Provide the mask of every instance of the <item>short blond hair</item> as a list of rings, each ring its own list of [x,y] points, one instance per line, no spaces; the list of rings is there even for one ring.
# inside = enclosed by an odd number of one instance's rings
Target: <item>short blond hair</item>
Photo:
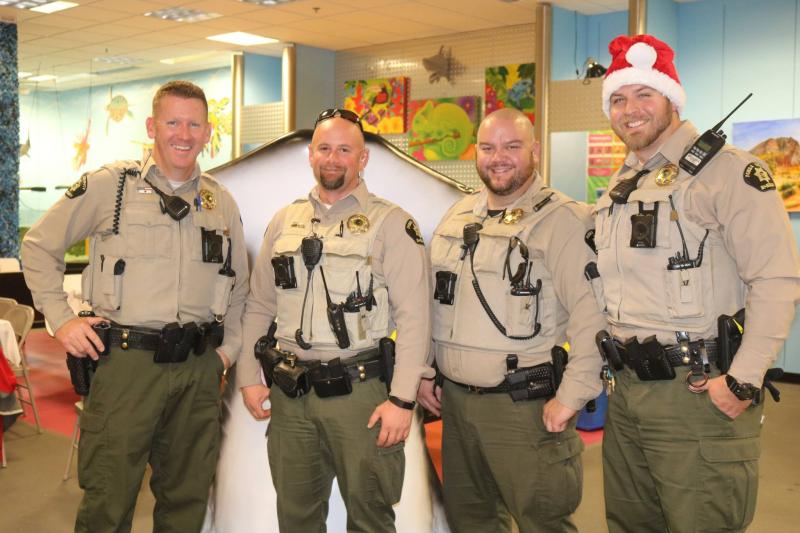
[[[202,101],[207,113],[208,111],[208,103],[203,89],[196,85],[188,81],[182,80],[175,80],[166,83],[157,90],[153,98],[152,105],[152,112],[155,117],[158,104],[164,96],[174,96],[187,99],[196,99]]]

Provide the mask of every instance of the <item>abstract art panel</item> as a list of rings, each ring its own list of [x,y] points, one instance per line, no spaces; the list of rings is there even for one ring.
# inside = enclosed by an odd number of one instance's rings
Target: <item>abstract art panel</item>
[[[404,77],[381,79],[345,81],[345,92],[344,107],[362,117],[362,124],[365,131],[382,134],[391,134],[404,133],[406,129],[405,115],[408,86],[408,78]]]
[[[485,117],[495,110],[508,107],[518,109],[527,115],[534,124],[535,98],[534,94],[535,68],[535,63],[525,63],[485,68]]]
[[[800,119],[786,119],[782,120],[743,122],[733,124],[733,144],[740,148],[748,151],[767,163],[772,174],[777,190],[780,195],[787,211],[800,212]]]
[[[588,132],[587,155],[587,188],[586,193],[587,203],[594,204],[599,197],[606,192],[610,178],[623,164],[626,154],[626,145],[610,130],[595,130]]]
[[[423,161],[458,160],[474,160],[478,115],[479,96],[466,96],[462,97],[418,100],[409,103],[408,153],[418,160]]]

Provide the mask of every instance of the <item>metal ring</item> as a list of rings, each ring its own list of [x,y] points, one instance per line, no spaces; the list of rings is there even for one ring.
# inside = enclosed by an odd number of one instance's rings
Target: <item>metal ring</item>
[[[685,381],[687,385],[688,390],[693,393],[698,394],[703,393],[704,389],[697,387],[704,387],[709,380],[709,375],[705,372],[702,373],[702,375],[695,375],[693,372],[689,371],[686,376]],[[698,383],[695,382],[691,379],[695,376],[702,379],[702,381]]]

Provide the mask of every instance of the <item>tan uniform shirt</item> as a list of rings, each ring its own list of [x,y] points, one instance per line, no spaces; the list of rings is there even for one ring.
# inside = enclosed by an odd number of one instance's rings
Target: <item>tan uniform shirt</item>
[[[657,183],[658,171],[669,163],[678,168],[679,159],[699,135],[690,122],[685,122],[643,166],[632,152],[609,186],[609,191],[622,179],[630,178],[643,168],[653,170],[642,178],[626,204],[613,204],[607,194],[597,201],[595,238],[609,321],[614,335],[624,339],[636,335],[640,340],[654,334],[662,344],[676,345],[676,331],[687,331],[692,339],[711,339],[717,337],[717,319],[720,314],[731,315],[745,306],[746,318],[743,341],[729,372],[740,381],[760,385],[765,372],[773,363],[789,331],[800,294],[798,252],[785,210],[763,162],[750,154],[726,145],[696,177],[680,169],[675,178]],[[631,248],[631,215],[653,210],[658,203],[656,244],[654,248]],[[670,258],[683,253],[683,240],[690,259],[702,258],[698,267],[681,270],[667,268]]]
[[[55,331],[74,316],[63,290],[64,252],[72,243],[90,237],[90,264],[83,273],[83,298],[90,301],[96,314],[126,325],[159,328],[168,323],[207,322],[215,320],[211,310],[222,264],[202,262],[201,227],[223,236],[223,259],[227,252],[230,236],[232,267],[236,275],[225,320],[224,342],[221,348],[233,363],[237,358],[241,347],[241,316],[247,291],[248,273],[246,250],[239,210],[230,193],[210,176],[196,168],[192,176],[173,193],[170,184],[150,157],[143,166],[136,161],[120,161],[86,174],[68,192],[68,196],[59,200],[27,233],[22,246],[22,259],[25,277],[36,304]],[[145,181],[145,177],[163,192],[180,196],[192,206],[190,213],[178,222],[161,212],[159,197]],[[141,170],[140,177],[133,173],[126,176],[119,212],[115,218],[115,207],[122,171],[126,168]],[[195,200],[203,189],[210,191],[216,205],[198,209]],[[124,261],[124,272],[115,277],[113,264]]]
[[[407,401],[415,400],[420,377],[432,377],[432,369],[425,364],[430,335],[429,292],[424,246],[416,242],[406,230],[406,224],[411,218],[404,210],[394,207],[379,226],[370,252],[372,269],[376,277],[382,279],[387,287],[391,319],[397,330],[395,374],[391,385],[392,394]],[[265,333],[273,319],[281,320],[277,308],[277,291],[271,259],[276,255],[275,246],[287,223],[287,207],[275,214],[268,227],[251,278],[251,291],[248,297],[243,324],[243,339],[245,350],[237,371],[237,386],[242,387],[261,383],[260,370],[253,349],[256,342]],[[329,208],[321,204],[316,187],[311,192],[307,201],[313,205],[314,216],[320,220],[320,226],[343,227],[347,232],[346,221],[353,215],[366,212],[371,197],[363,180],[350,194]],[[358,350],[321,350],[313,347],[313,341],[306,330],[306,340],[312,343],[312,349],[305,351],[296,346],[294,338],[278,335],[281,348],[296,353],[299,359],[328,361],[337,357],[346,358],[356,354]],[[292,331],[300,325],[295,324],[279,330]],[[305,312],[325,314],[325,308]],[[295,262],[295,270],[304,268],[302,263]],[[305,225],[310,236],[311,230],[310,220]],[[361,280],[363,290],[367,280]]]
[[[591,288],[584,275],[585,266],[596,259],[583,238],[593,222],[588,208],[551,189],[544,189],[539,175],[528,189],[513,205],[506,207],[506,214],[520,208],[522,214],[518,221],[508,224],[497,218],[488,218],[486,189],[459,202],[450,209],[435,231],[431,246],[432,269],[455,271],[458,277],[453,306],[433,301],[433,338],[437,365],[446,377],[458,382],[479,386],[496,386],[502,382],[507,372],[506,356],[511,353],[518,355],[520,368],[551,361],[551,347],[570,341],[569,361],[556,398],[566,406],[579,411],[587,401],[597,398],[602,386],[599,375],[602,362],[594,341],[595,333],[607,326]],[[533,264],[532,284],[542,279],[541,299],[511,295],[508,277],[502,278],[505,253],[512,236],[518,236],[527,245]],[[480,304],[471,283],[473,279],[468,257],[461,259],[461,231],[465,222],[482,222],[481,238],[476,249],[475,267],[478,280],[488,302],[509,333],[523,337],[531,333],[535,320],[541,324],[540,334],[528,340],[511,340],[499,333]],[[511,267],[513,273],[521,259],[516,250],[512,256]]]

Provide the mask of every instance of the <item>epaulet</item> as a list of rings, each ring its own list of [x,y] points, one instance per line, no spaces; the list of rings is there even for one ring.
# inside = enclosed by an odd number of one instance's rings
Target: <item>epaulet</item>
[[[308,202],[308,198],[297,198],[299,199],[296,199],[290,204],[293,205],[299,204],[304,202]]]

